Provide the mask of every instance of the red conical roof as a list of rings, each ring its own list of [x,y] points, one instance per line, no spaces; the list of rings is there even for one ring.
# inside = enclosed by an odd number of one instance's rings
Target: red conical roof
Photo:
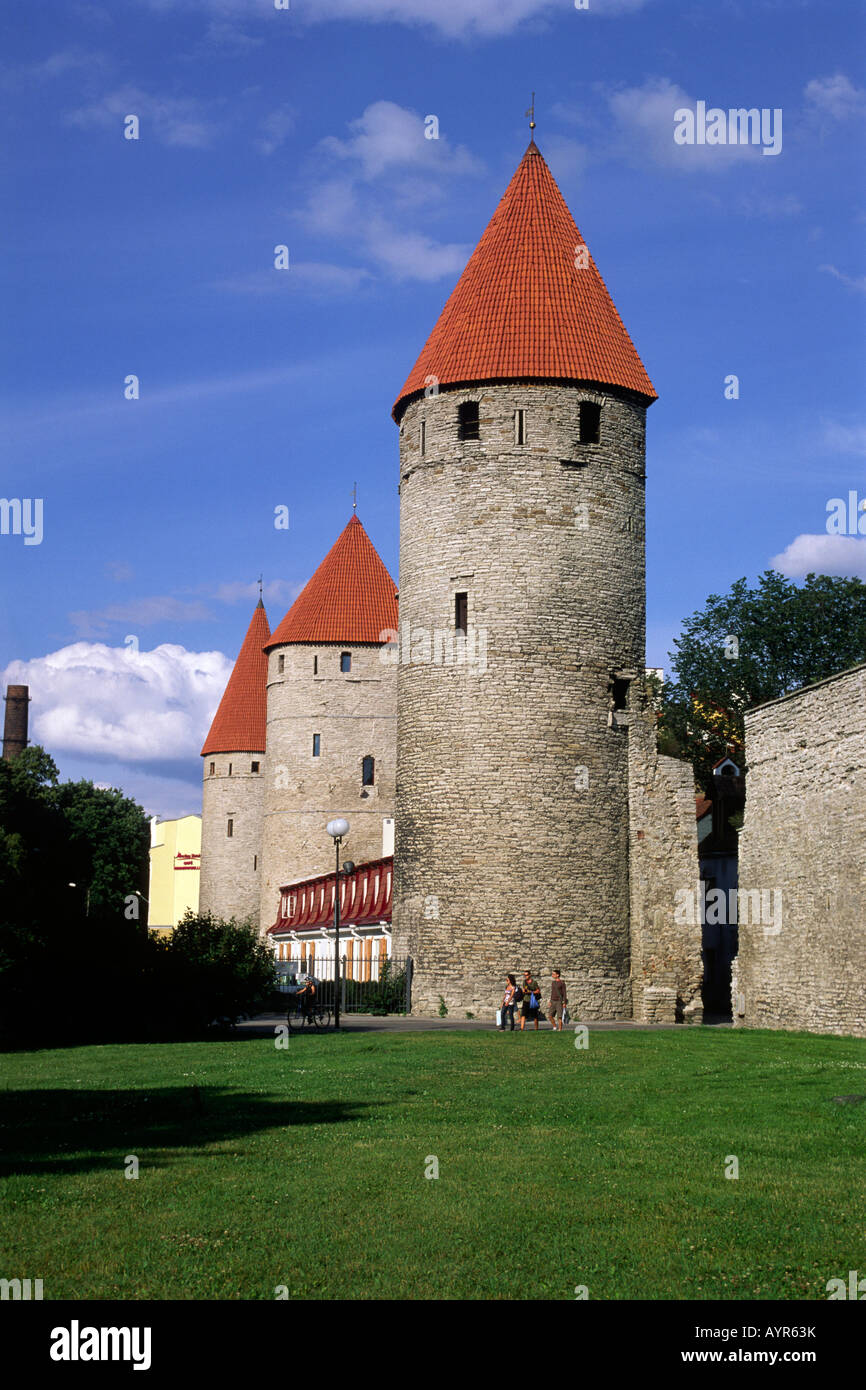
[[[270,631],[265,609],[260,599],[255,610],[242,646],[202,750],[202,756],[217,752],[266,752],[267,683],[267,659],[263,649],[268,640]]]
[[[533,140],[521,162],[395,403],[393,414],[397,420],[409,397],[422,392],[432,376],[442,387],[496,380],[565,380],[593,382],[627,388],[653,400],[657,395],[590,254],[585,250],[586,268],[580,268],[576,251],[585,245],[553,176]]]
[[[384,630],[395,630],[397,626],[397,605],[394,583],[357,516],[353,515],[343,532],[300,594],[267,643],[269,649],[283,644],[319,642],[380,643]]]

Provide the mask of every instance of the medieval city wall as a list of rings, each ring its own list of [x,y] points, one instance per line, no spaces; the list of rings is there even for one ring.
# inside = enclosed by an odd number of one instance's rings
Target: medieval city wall
[[[740,837],[739,950],[733,987],[734,1025],[866,1035],[866,668],[865,664],[749,712],[745,718],[747,775],[744,827]],[[743,921],[743,894],[752,892],[746,911],[750,920]]]

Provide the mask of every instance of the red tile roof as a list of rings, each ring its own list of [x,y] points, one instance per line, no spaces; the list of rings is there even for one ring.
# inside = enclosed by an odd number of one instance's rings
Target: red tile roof
[[[217,752],[265,752],[266,740],[267,660],[263,649],[270,632],[266,613],[261,600],[255,610],[242,646],[203,747],[202,757]]]
[[[393,414],[397,420],[410,397],[423,391],[429,377],[435,377],[441,387],[495,380],[565,380],[594,382],[628,388],[654,401],[656,393],[588,250],[586,268],[576,268],[576,249],[585,245],[553,176],[533,140],[521,162],[395,403]]]
[[[364,643],[380,643],[383,631],[397,629],[397,604],[394,583],[357,516],[353,515],[345,529],[281,622],[266,645],[268,649],[284,644],[317,642]]]

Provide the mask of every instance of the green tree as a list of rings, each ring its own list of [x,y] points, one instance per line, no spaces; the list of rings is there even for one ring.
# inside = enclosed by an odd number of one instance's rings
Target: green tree
[[[161,944],[161,960],[157,978],[162,980],[161,998],[176,1027],[182,1023],[185,1030],[197,1035],[215,1023],[233,1025],[242,1015],[256,1012],[268,1003],[277,980],[273,948],[261,938],[252,922],[220,919],[211,914],[188,911],[167,941]]]
[[[737,580],[727,595],[710,595],[705,608],[686,619],[670,659],[673,676],[663,687],[659,747],[692,761],[698,783],[706,788],[714,764],[732,748],[742,755],[745,711],[866,660],[866,585],[861,580],[810,574],[800,586],[773,570],[767,570],[751,589],[744,578]]]

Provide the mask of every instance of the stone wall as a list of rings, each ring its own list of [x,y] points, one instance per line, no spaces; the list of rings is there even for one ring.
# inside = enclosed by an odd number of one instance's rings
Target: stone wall
[[[260,922],[264,930],[276,921],[281,886],[333,870],[333,843],[325,829],[328,820],[342,815],[351,823],[341,855],[358,863],[382,857],[382,819],[394,816],[396,752],[396,667],[380,645],[334,644],[290,644],[268,652],[268,766],[262,846],[263,869],[261,885]],[[362,786],[362,759],[368,754],[375,759],[374,785]],[[352,666],[348,674],[340,671],[340,653],[351,652]],[[313,756],[313,734],[321,736],[319,757]]]
[[[733,988],[735,1025],[866,1035],[866,664],[749,712],[745,719],[747,767],[745,820],[740,839],[739,955]],[[742,894],[751,891],[747,921],[743,921]]]
[[[471,390],[450,390],[409,404],[401,421],[400,643],[394,933],[394,953],[414,956],[413,1011],[435,1015],[441,994],[451,1011],[493,1015],[506,971],[531,967],[541,977],[560,967],[566,979],[573,1012],[587,1019],[630,1017],[632,1008],[630,979],[627,738],[609,722],[612,673],[636,670],[644,664],[644,403],[624,392],[557,385],[490,385]],[[468,594],[468,648],[465,661],[447,660],[458,592]],[[586,399],[602,405],[601,443],[579,443],[579,408]],[[480,402],[480,439],[458,439],[458,406],[469,399]],[[515,411],[525,410],[526,443],[515,440]]]
[[[201,872],[199,903],[200,911],[209,911],[223,918],[249,918],[258,923],[261,876],[261,849],[266,759],[263,753],[234,752],[208,755],[204,759],[202,818]],[[227,834],[229,818],[232,822],[232,836]],[[253,773],[252,766],[257,763],[260,771]]]
[[[615,716],[618,722],[628,719],[629,770],[631,945],[633,1015],[636,1021],[701,1023],[703,1015],[701,992],[703,970],[698,892],[699,888],[694,774],[691,764],[656,753],[656,717],[650,700],[636,690],[630,714]]]

